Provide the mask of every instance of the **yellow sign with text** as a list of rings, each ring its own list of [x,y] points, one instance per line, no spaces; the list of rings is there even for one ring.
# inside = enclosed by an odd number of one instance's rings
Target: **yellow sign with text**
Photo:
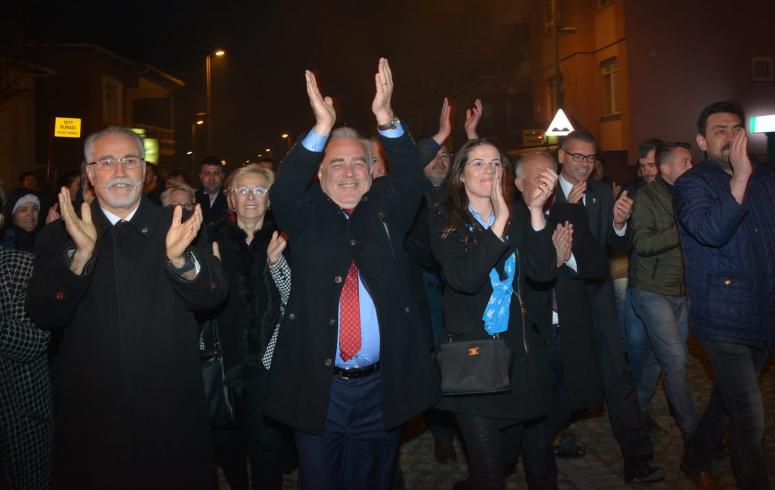
[[[81,134],[81,118],[61,117],[55,117],[55,126],[54,135],[55,137],[76,138],[80,138]]]

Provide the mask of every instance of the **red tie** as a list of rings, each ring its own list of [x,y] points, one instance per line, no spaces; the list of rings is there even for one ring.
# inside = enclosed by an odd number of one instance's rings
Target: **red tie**
[[[350,266],[341,292],[340,303],[340,335],[339,339],[340,355],[343,360],[347,361],[355,356],[361,350],[361,329],[359,299],[358,269],[354,259]],[[352,210],[345,210],[349,215]]]

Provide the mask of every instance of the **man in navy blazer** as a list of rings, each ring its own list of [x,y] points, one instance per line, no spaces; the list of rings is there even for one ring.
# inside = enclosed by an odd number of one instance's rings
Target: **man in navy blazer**
[[[674,194],[691,308],[692,332],[701,342],[713,365],[716,383],[712,396],[688,445],[681,467],[701,485],[711,479],[708,470],[712,453],[720,444],[727,425],[730,430],[730,455],[740,489],[769,489],[765,454],[762,442],[765,424],[763,401],[758,383],[758,377],[775,338],[775,173],[763,166],[754,164],[748,156],[743,111],[736,103],[724,101],[712,104],[703,110],[698,121],[697,145],[707,154],[705,160],[676,180]]]
[[[316,126],[288,152],[269,193],[277,222],[288,235],[293,260],[293,286],[286,313],[278,335],[267,392],[265,414],[293,428],[304,489],[391,489],[402,424],[435,403],[440,396],[438,373],[432,363],[430,337],[417,308],[409,275],[409,256],[403,248],[404,238],[414,220],[425,186],[416,146],[401,122],[395,118],[390,103],[394,84],[387,60],[381,59],[375,80],[376,92],[372,108],[391,171],[372,185],[370,143],[341,128],[332,133],[336,117],[332,99],[321,95],[314,74],[305,72],[308,96],[316,118]],[[311,182],[316,173],[320,182]]]

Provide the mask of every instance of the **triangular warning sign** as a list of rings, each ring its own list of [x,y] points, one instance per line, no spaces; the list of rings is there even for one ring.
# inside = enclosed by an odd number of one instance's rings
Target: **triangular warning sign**
[[[574,129],[568,118],[562,109],[558,109],[546,132],[546,136],[565,136],[574,130]]]

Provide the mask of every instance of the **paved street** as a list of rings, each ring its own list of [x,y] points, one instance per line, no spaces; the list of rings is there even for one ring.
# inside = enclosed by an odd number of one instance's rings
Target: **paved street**
[[[679,430],[668,410],[663,390],[660,386],[652,403],[650,413],[662,429],[653,433],[656,455],[656,463],[666,469],[667,475],[666,481],[649,485],[625,485],[622,476],[622,461],[605,412],[575,423],[572,429],[587,451],[586,457],[575,460],[558,460],[559,474],[558,481],[560,489],[621,489],[625,488],[674,489],[691,489],[696,487],[680,473],[678,467],[682,451],[682,443]],[[433,440],[427,429],[402,445],[400,459],[406,488],[414,490],[429,489],[451,489],[456,482],[464,479],[468,473],[460,442],[455,440],[459,458],[457,463],[442,465],[436,463],[433,453]],[[770,473],[770,480],[775,486],[775,360],[771,357],[764,370],[761,382],[765,403],[767,425],[765,441]],[[690,343],[690,384],[698,407],[704,407],[708,400],[712,384],[710,380],[711,371],[701,346],[693,339]],[[729,489],[736,487],[728,458],[714,463],[713,470],[722,488]],[[507,480],[507,489],[527,489],[521,468]],[[296,488],[295,475],[286,477],[284,488]],[[229,488],[223,483],[222,488]]]

